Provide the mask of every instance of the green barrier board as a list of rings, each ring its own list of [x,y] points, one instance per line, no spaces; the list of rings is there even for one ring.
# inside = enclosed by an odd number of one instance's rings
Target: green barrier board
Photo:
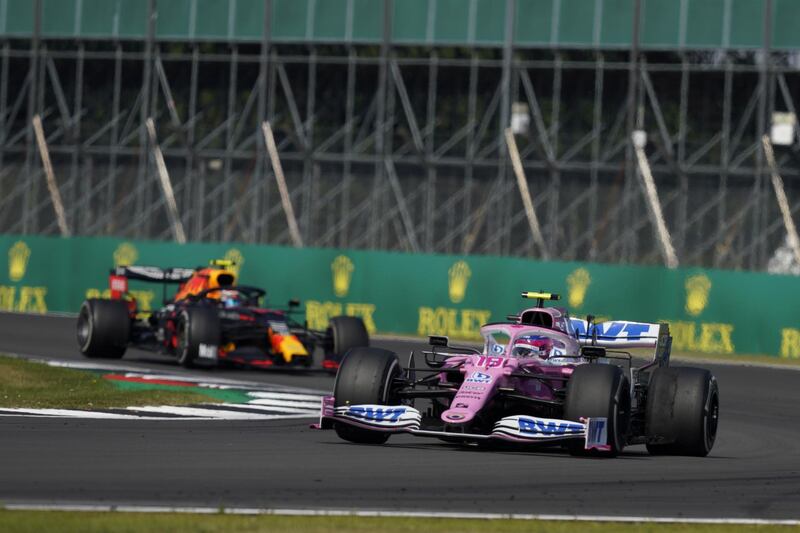
[[[513,9],[511,41],[518,47],[589,47],[603,49],[628,48],[633,37],[635,0],[272,0],[155,0],[155,38],[161,40],[260,42],[268,20],[271,40],[277,42],[362,43],[380,44],[386,29],[392,43],[413,45],[502,46],[506,41],[507,11]],[[750,49],[763,47],[765,19],[769,13],[771,47],[779,49],[800,49],[800,33],[796,30],[800,7],[798,0],[771,0],[771,13],[765,0],[640,0],[640,46],[653,49],[716,48]],[[35,7],[41,6],[41,35],[46,38],[127,39],[143,40],[148,36],[149,2],[141,0],[0,0],[0,36],[31,37],[35,32]],[[390,23],[385,27],[385,9]]]
[[[477,256],[417,255],[374,251],[324,249],[296,249],[287,247],[239,244],[178,244],[166,242],[133,242],[110,238],[61,238],[0,235],[0,248],[6,252],[7,269],[0,273],[0,310],[40,313],[51,312],[76,312],[84,298],[107,295],[109,269],[120,264],[196,267],[218,257],[235,260],[242,284],[261,286],[268,290],[268,304],[282,306],[291,298],[301,298],[311,328],[324,328],[329,318],[341,314],[361,316],[371,332],[419,335],[444,334],[457,338],[477,338],[480,324],[500,320],[524,307],[521,290],[544,290],[558,292],[574,317],[592,313],[600,318],[670,322],[676,351],[724,354],[767,354],[787,358],[800,358],[800,277],[741,272],[535,261],[526,259]],[[163,301],[160,287],[139,283],[131,287],[142,309],[157,308]]]

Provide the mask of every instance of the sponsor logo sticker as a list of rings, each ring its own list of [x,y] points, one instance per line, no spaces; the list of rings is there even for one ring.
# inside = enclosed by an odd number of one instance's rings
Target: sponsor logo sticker
[[[532,418],[528,418],[520,417],[518,421],[519,432],[523,433],[549,435],[564,435],[581,433],[585,430],[582,424],[573,423],[566,421],[560,421]]]
[[[479,393],[465,393],[459,392],[455,397],[464,400],[480,400],[483,396],[483,394]]]
[[[585,449],[594,449],[607,450],[611,448],[608,444],[607,425],[607,418],[590,418],[588,421],[585,444]]]
[[[347,415],[365,420],[379,422],[397,422],[402,414],[406,412],[406,408],[375,408],[369,407],[353,406],[347,410]]]
[[[217,360],[218,348],[216,345],[205,344],[201,343],[199,347],[198,353],[198,357],[202,359]]]
[[[289,335],[290,331],[286,323],[284,322],[270,321],[269,326],[275,334],[284,336]]]
[[[110,288],[112,291],[124,293],[128,290],[127,278],[123,276],[112,275],[110,278]]]
[[[465,382],[472,383],[480,383],[487,384],[492,382],[492,378],[490,374],[483,373],[483,372],[476,371],[471,374],[471,376],[465,380]]]

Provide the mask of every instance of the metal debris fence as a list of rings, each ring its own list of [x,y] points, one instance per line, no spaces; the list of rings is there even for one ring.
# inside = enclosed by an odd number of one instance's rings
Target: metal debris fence
[[[514,102],[528,104],[531,129],[516,139],[547,249],[556,260],[662,264],[661,253],[637,174],[631,132],[645,129],[649,140],[646,150],[679,264],[762,271],[786,237],[760,141],[775,111],[795,112],[800,86],[800,36],[792,23],[800,18],[800,3],[793,0],[394,0],[0,0],[0,233],[53,235],[59,232],[36,143],[31,119],[40,114],[69,229],[76,235],[166,239],[174,238],[146,122],[152,118],[174,191],[180,221],[189,240],[284,244],[292,241],[260,129],[264,120],[272,124],[302,242],[308,246],[539,257],[502,137]],[[798,138],[790,148],[778,148],[776,158],[794,217],[800,208]]]

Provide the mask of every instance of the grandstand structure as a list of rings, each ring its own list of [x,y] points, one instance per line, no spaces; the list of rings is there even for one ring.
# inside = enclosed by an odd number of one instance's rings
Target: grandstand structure
[[[647,132],[646,152],[679,265],[763,270],[786,236],[761,142],[777,111],[794,113],[800,102],[800,3],[795,0],[0,0],[0,233],[112,235],[135,239],[173,239],[175,234],[159,168],[159,153],[163,154],[177,216],[189,240],[293,244],[261,124],[271,123],[302,245],[461,254],[483,254],[615,263],[661,264],[663,260],[631,140],[634,130]],[[544,243],[533,239],[503,133],[512,120],[512,108],[530,123],[515,136]],[[796,132],[791,146],[776,147],[776,159],[794,215],[800,208],[800,159]],[[65,228],[59,227],[41,150],[48,153],[63,208]],[[33,119],[40,116],[45,143],[38,143]]]

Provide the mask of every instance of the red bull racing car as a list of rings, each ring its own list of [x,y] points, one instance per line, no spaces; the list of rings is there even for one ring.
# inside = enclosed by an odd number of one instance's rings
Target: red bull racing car
[[[335,372],[342,358],[351,348],[369,346],[369,337],[362,320],[356,317],[340,316],[332,318],[327,329],[323,331],[312,330],[291,317],[299,311],[299,301],[291,300],[285,309],[264,308],[259,305],[267,293],[261,288],[237,285],[237,276],[229,261],[212,261],[210,267],[192,269],[143,266],[124,266],[112,270],[109,279],[111,299],[87,299],[81,306],[77,323],[77,338],[79,349],[85,356],[95,358],[121,358],[129,346],[171,355],[184,367],[210,366],[226,362],[256,367],[310,367],[317,347],[324,353],[322,367]],[[149,314],[140,312],[136,300],[128,289],[129,280],[162,284],[165,306]],[[171,298],[167,297],[167,287],[177,285],[177,291]]]

